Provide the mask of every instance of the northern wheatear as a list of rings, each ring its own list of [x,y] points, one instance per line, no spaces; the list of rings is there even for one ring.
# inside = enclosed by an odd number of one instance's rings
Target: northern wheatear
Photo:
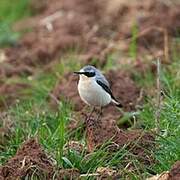
[[[93,66],[89,65],[88,65],[84,67],[79,71],[73,73],[79,74],[80,78],[79,77],[78,87],[78,91],[81,98],[85,103],[91,106],[95,107],[102,107],[107,105],[111,102],[113,102],[116,106],[121,107],[122,107],[121,103],[119,103],[113,95],[108,82],[105,77],[98,69]]]

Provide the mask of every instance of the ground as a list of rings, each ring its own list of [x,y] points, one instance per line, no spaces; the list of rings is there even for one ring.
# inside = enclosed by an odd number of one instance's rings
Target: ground
[[[44,0],[40,1],[30,0],[22,1],[12,4],[10,0],[2,0],[0,8],[0,18],[4,20],[0,24],[0,100],[0,179],[26,178],[39,179],[105,179],[109,178],[116,179],[140,179],[153,178],[180,179],[180,141],[180,81],[179,77],[180,61],[180,20],[180,4],[177,0],[171,1],[149,0],[142,2],[135,0],[128,2],[121,0],[108,1],[104,0],[95,1],[81,0]],[[104,108],[102,115],[97,121],[96,117],[99,109],[88,119],[90,108],[81,101],[77,89],[78,77],[72,73],[87,64],[94,65],[102,71],[107,78],[115,96],[123,105],[122,110],[111,104]],[[159,59],[160,66],[156,65]]]

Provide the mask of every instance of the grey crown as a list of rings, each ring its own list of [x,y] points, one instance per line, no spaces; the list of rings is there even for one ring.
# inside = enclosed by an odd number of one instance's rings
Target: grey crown
[[[98,69],[91,65],[88,65],[83,67],[84,72],[95,72],[95,80],[98,81],[102,82],[104,84],[108,87],[110,88],[110,86],[106,78],[105,77]]]

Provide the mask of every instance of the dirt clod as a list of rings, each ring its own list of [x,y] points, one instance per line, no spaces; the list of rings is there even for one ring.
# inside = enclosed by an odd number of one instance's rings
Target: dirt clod
[[[57,178],[58,180],[71,179],[79,179],[77,178],[81,175],[80,174],[79,170],[74,168],[75,169],[71,168],[73,169],[63,169],[59,170],[59,172],[57,176]]]
[[[158,174],[156,175],[146,179],[147,180],[168,180],[169,176],[169,172],[167,171],[168,172],[164,172],[160,174]]]
[[[154,148],[154,137],[152,133],[144,132],[141,130],[128,131],[124,131],[118,128],[115,121],[109,119],[109,121],[103,121],[102,119],[98,119],[98,120],[90,118],[86,120],[87,141],[88,150],[91,152],[92,151],[97,147],[98,147],[108,141],[110,140],[115,144],[112,144],[111,150],[116,150],[120,148],[125,145],[127,145],[129,150],[130,151],[135,155],[143,162],[147,164],[149,164],[153,161],[151,153],[146,153],[148,152],[143,150],[146,149],[150,149],[149,150]]]
[[[170,171],[167,171],[157,175],[153,176],[149,178],[146,179],[149,180],[179,180],[180,178],[180,161],[179,161],[175,162],[175,164],[171,167]]]
[[[180,161],[177,161],[172,167],[169,173],[169,179],[167,180],[179,180],[180,178]]]
[[[5,179],[12,179],[17,178],[15,179],[23,178],[27,176],[37,176],[42,178],[43,179],[49,179],[52,177],[53,169],[53,165],[51,161],[42,149],[36,139],[33,138],[28,140],[24,143],[22,145],[17,151],[16,155],[9,160],[5,165],[0,167],[0,178]]]
[[[65,145],[64,149],[65,147],[65,151],[68,150],[66,151],[71,150],[76,151],[78,153],[82,153],[83,151],[84,149],[85,151],[85,146],[81,143],[78,141],[70,141]]]
[[[115,172],[117,171],[107,167],[99,167],[99,169],[98,167],[96,171],[100,176],[96,179],[100,180],[105,179],[109,179],[109,178],[113,179],[117,179],[120,178],[117,172]]]

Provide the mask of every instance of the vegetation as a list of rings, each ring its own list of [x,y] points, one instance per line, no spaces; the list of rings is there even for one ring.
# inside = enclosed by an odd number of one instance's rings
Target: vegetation
[[[20,35],[20,33],[12,31],[12,24],[18,20],[22,18],[24,18],[30,15],[30,10],[28,7],[29,0],[14,0],[13,2],[8,0],[1,0],[0,5],[0,46],[2,46],[13,45],[18,39]]]
[[[58,107],[59,111],[55,112],[49,107],[48,100],[51,91],[59,77],[66,71],[71,72],[80,66],[76,60],[72,52],[69,56],[69,60],[64,63],[57,61],[56,65],[51,73],[38,72],[34,77],[23,77],[19,78],[15,77],[13,81],[20,82],[27,82],[32,88],[26,91],[27,96],[19,99],[16,104],[8,109],[7,113],[10,119],[13,123],[10,134],[5,145],[0,147],[0,164],[4,163],[15,154],[17,150],[20,146],[27,138],[36,136],[47,153],[51,155],[59,167],[68,168],[78,168],[82,174],[90,173],[94,173],[98,167],[108,167],[119,170],[124,171],[133,179],[146,178],[151,172],[158,173],[168,170],[174,162],[180,159],[180,100],[180,78],[179,74],[180,64],[178,52],[173,45],[174,52],[171,60],[171,64],[166,66],[162,65],[160,78],[162,87],[164,93],[161,105],[160,120],[160,131],[157,135],[156,140],[156,150],[153,152],[156,160],[154,164],[149,167],[141,164],[136,157],[132,155],[126,147],[123,148],[116,152],[109,152],[107,148],[109,141],[104,145],[87,156],[86,153],[86,140],[84,132],[78,129],[73,132],[73,140],[77,140],[84,146],[84,150],[80,153],[71,149],[65,150],[66,145],[72,138],[72,133],[66,127],[72,116],[72,105],[65,101],[61,102]],[[27,7],[28,0],[17,0],[13,3],[9,0],[1,0],[0,5],[0,19],[4,19],[0,24],[0,45],[6,45],[18,39],[19,33],[11,31],[11,25],[17,20],[31,14]],[[144,104],[137,116],[138,122],[142,126],[147,130],[151,130],[156,128],[156,94],[152,95],[148,95],[148,91],[155,88],[156,82],[156,76],[149,71],[144,78],[136,72],[134,78],[138,85],[147,91],[147,96]],[[134,37],[131,44],[130,55],[136,59],[137,44],[136,39],[138,27],[134,26],[133,31]],[[131,172],[124,170],[125,155],[127,156],[137,169]],[[105,67],[105,70],[117,65],[111,56],[108,58],[108,63]],[[143,172],[139,172],[139,166],[142,166]]]

